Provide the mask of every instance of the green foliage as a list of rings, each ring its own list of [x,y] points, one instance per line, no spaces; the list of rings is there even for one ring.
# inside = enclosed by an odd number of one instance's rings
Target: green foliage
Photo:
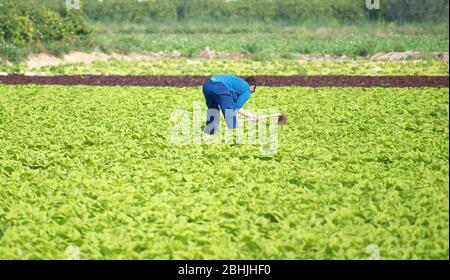
[[[21,49],[16,46],[11,44],[12,43],[4,42],[1,38],[0,40],[0,58],[2,58],[9,59],[11,63],[12,62],[17,64],[21,61],[26,58],[26,53]],[[6,66],[1,63],[3,61],[0,61],[0,69],[3,69],[2,72],[6,72],[15,71],[16,67],[10,67]]]
[[[67,11],[67,10],[63,13],[63,17],[65,33],[69,35],[70,37],[77,36],[86,36],[92,31],[88,24],[85,16],[84,13],[78,10],[73,10]]]
[[[37,69],[27,69],[39,72],[46,72],[50,74],[93,74],[116,75],[210,75],[214,73],[232,73],[243,76],[250,75],[422,75],[448,75],[449,61],[424,60],[416,61],[381,62],[358,60],[303,60],[287,59],[265,60],[261,61],[244,59],[235,61],[223,59],[206,60],[178,59],[158,59],[156,60],[130,62],[113,60],[105,61],[96,61],[90,64],[79,63],[54,66],[48,66]]]
[[[243,45],[243,50],[246,52],[252,53],[253,54],[257,53],[261,51],[262,47],[256,43],[252,42],[251,43],[247,43]]]
[[[33,34],[33,25],[31,21],[28,17],[15,14],[8,15],[0,15],[0,30],[2,30],[0,34],[1,38],[7,42],[20,47],[31,41]]]
[[[83,9],[89,17],[90,19],[94,20],[115,21],[138,22],[143,22],[151,18],[156,20],[161,19],[177,19],[176,8],[173,1],[133,1],[111,0],[109,1],[83,1]]]
[[[258,22],[250,24],[229,21],[206,24],[198,22],[190,22],[163,24],[156,22],[141,24],[97,24],[93,27],[97,30],[93,37],[93,44],[99,48],[111,51],[135,51],[140,52],[149,51],[178,51],[185,55],[192,53],[199,53],[208,46],[210,50],[234,53],[240,53],[245,52],[264,57],[268,53],[272,55],[304,53],[313,53],[345,55],[351,57],[374,54],[380,52],[403,51],[448,51],[448,26],[424,24],[412,25],[404,25],[377,23],[354,25],[323,26],[319,25],[292,25],[276,23],[264,23]]]
[[[4,0],[0,0],[0,5],[2,8],[0,12],[0,38],[2,38],[7,42],[19,47],[23,47],[33,39],[36,41],[50,42],[51,41],[58,41],[63,39],[72,40],[75,36],[86,35],[90,32],[84,14],[80,11],[67,11],[64,7],[62,1],[42,1],[44,2],[29,0],[20,1]]]
[[[84,15],[81,11],[77,10],[71,11],[65,10],[61,15],[55,12],[44,10],[34,16],[34,23],[36,27],[38,36],[37,39],[45,42],[56,41],[63,39],[71,39],[77,36],[83,36],[87,35],[91,32]]]
[[[371,244],[380,248],[380,259],[448,259],[449,222],[448,89],[262,88],[249,101],[249,108],[277,108],[287,113],[290,124],[279,129],[279,151],[271,157],[262,157],[257,145],[175,145],[168,139],[171,110],[183,108],[191,110],[193,101],[204,102],[200,88],[186,88],[15,86],[0,85],[0,259],[65,259],[68,246],[78,246],[81,259],[368,259],[367,249]]]
[[[90,18],[94,20],[144,22],[150,19],[176,20],[181,21],[201,18],[212,20],[221,20],[231,18],[238,18],[252,20],[273,21],[287,21],[299,23],[310,22],[355,22],[372,18],[374,13],[367,10],[363,1],[345,0],[237,0],[230,1],[220,0],[192,0],[188,1],[176,0],[149,0],[145,1],[129,0],[112,0],[106,1],[84,0],[84,9]],[[377,18],[391,21],[448,21],[448,12],[449,8],[447,0],[426,1],[420,0],[392,0],[382,1],[382,10],[374,12]]]
[[[415,0],[397,0],[395,1],[382,1],[383,8],[380,11],[382,18],[391,21],[402,21],[411,22],[415,21],[417,22],[421,21],[446,22],[448,25],[449,19],[449,0],[435,0],[431,1]]]
[[[178,51],[187,56],[198,54],[206,47],[216,51],[241,52],[253,53],[255,59],[264,60],[276,55],[287,58],[296,53],[322,53],[355,56],[392,51],[448,51],[448,0],[429,1],[413,0],[402,0],[382,1],[382,10],[369,13],[364,6],[364,1],[342,0],[237,0],[233,1],[217,0],[150,0],[146,1],[128,0],[81,0],[81,10],[67,10],[63,0],[0,0],[0,40],[20,48],[21,53],[49,51],[41,46],[48,46],[57,53],[66,50],[81,49],[69,46],[79,46],[83,49],[92,50],[100,49],[107,52]],[[18,56],[11,54],[12,48],[4,49],[0,56],[15,60]],[[374,13],[377,21],[369,21]],[[30,30],[29,19],[33,23]],[[390,25],[386,21],[397,22]]]
[[[38,40],[46,41],[61,40],[64,36],[64,28],[64,23],[60,15],[54,12],[50,11],[45,11],[39,15],[34,18],[34,23],[37,29],[36,35]]]

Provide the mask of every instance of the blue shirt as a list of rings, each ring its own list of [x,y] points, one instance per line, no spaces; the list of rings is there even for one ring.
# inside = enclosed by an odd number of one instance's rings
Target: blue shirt
[[[235,103],[235,110],[241,109],[251,96],[250,87],[248,83],[244,80],[236,76],[228,74],[224,74],[220,75],[216,75],[210,78],[215,82],[220,82],[224,84],[228,88],[233,99]]]

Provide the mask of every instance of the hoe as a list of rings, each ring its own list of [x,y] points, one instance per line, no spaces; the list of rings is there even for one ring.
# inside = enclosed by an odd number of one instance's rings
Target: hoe
[[[283,125],[287,124],[287,117],[282,113],[277,113],[275,114],[267,115],[259,117],[259,120],[261,120],[273,118],[278,118],[278,125]],[[249,119],[247,119],[243,121],[248,123]]]

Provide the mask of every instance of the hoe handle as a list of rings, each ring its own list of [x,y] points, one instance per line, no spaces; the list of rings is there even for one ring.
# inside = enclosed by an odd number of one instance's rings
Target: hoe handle
[[[259,117],[258,119],[261,120],[267,119],[277,117],[283,116],[282,115],[281,113],[277,113],[275,114],[267,115]],[[251,120],[247,118],[248,119],[246,119],[242,122],[248,122]]]

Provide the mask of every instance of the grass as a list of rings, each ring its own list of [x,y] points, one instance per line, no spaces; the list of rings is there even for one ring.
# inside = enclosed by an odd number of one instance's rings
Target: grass
[[[7,42],[4,42],[0,37],[0,67],[5,67],[3,61],[3,59],[10,59],[14,62],[19,62],[25,60],[27,56],[25,50],[24,50],[13,45]]]
[[[194,22],[166,24],[148,23],[145,27],[137,25],[111,24],[104,25],[98,23],[94,25],[97,31],[93,36],[93,44],[103,50],[126,52],[138,52],[147,50],[158,51],[180,51],[183,55],[194,56],[207,47],[213,50],[218,51],[258,54],[263,57],[271,54],[286,55],[294,53],[314,53],[344,55],[352,57],[374,54],[379,52],[402,51],[410,50],[427,52],[432,51],[448,51],[448,26],[427,24],[403,25],[380,23],[365,23],[349,25],[336,24],[332,25],[309,24],[301,25],[292,25],[277,23],[254,23],[250,24],[221,22],[208,24]]]
[[[319,59],[310,61],[287,59],[272,59],[265,61],[258,61],[249,59],[235,60],[217,59],[209,60],[187,59],[161,59],[145,61],[136,61],[132,62],[112,60],[106,61],[97,61],[88,65],[83,63],[49,66],[36,69],[28,69],[24,67],[5,67],[4,71],[9,72],[36,72],[52,74],[93,74],[116,75],[210,75],[214,73],[233,73],[239,75],[448,75],[448,61],[425,60],[411,61],[398,61],[394,62],[388,61],[348,60],[329,60]]]
[[[117,52],[121,53],[150,51],[159,52],[179,51],[184,56],[195,57],[208,46],[211,50],[235,53],[247,53],[260,60],[265,60],[270,57],[289,58],[294,54],[301,53],[305,54],[314,53],[338,55],[343,55],[351,57],[371,55],[379,52],[404,51],[413,51],[430,52],[434,51],[447,52],[449,48],[448,35],[448,24],[421,23],[400,24],[377,22],[363,22],[350,24],[334,23],[308,23],[296,24],[281,22],[271,22],[253,21],[249,22],[235,21],[210,21],[206,22],[189,20],[178,22],[156,22],[150,21],[144,24],[139,24],[119,22],[90,22],[93,32],[88,38],[79,38],[73,41],[48,42],[44,44],[33,44],[19,51],[8,48],[0,47],[0,57],[7,57],[16,62],[23,60],[23,53],[38,52],[46,51],[58,55],[74,50],[92,51],[97,49],[106,52]]]
[[[449,243],[448,89],[260,88],[248,105],[254,108],[277,108],[288,113],[289,124],[279,130],[279,151],[271,157],[262,157],[258,145],[176,145],[168,140],[168,129],[173,123],[169,120],[172,110],[182,108],[192,110],[192,102],[203,100],[199,89],[116,87],[0,86],[0,259],[63,259],[67,257],[66,249],[78,246],[81,259],[366,259],[368,246],[378,246],[381,259],[449,259]]]

